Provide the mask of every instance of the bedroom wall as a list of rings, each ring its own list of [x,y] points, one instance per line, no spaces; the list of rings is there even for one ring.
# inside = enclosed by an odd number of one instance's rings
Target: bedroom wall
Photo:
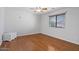
[[[0,46],[2,42],[2,35],[4,31],[4,8],[0,7]]]
[[[55,11],[48,14],[42,15],[41,16],[39,15],[34,14],[30,12],[26,7],[26,9],[24,8],[13,8],[9,7],[11,8],[5,8],[5,16],[4,13],[4,8],[0,8],[0,31],[1,33],[5,32],[17,32],[18,35],[27,35],[31,34],[40,33],[40,32],[44,34],[59,38],[64,40],[78,44],[79,44],[79,25],[78,27],[79,23],[79,8],[65,8],[58,10]],[[49,27],[49,17],[47,16],[57,14],[67,11],[66,15],[65,16],[65,28],[57,28]],[[5,17],[5,21],[4,19]],[[0,35],[1,36],[3,34]]]
[[[41,28],[41,32],[44,34],[54,37],[62,39],[76,44],[79,44],[79,8],[75,7],[76,8],[64,8],[60,10],[55,11],[45,15],[42,15],[42,20],[41,21],[42,23]],[[57,28],[49,27],[49,17],[47,16],[61,13],[63,12],[66,12],[65,19],[65,28]]]
[[[5,8],[5,32],[17,32],[18,35],[26,35],[38,33],[40,32],[40,16],[35,14],[34,14],[27,9],[29,8],[23,8],[21,7],[15,8],[9,7],[11,8]]]

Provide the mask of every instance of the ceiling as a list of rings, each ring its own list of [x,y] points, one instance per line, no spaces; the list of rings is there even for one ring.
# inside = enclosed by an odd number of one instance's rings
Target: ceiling
[[[31,10],[31,11],[36,14],[45,14],[58,10],[62,8],[64,7],[43,7],[48,9],[47,12],[34,12],[35,7],[33,7],[29,9]]]
[[[6,7],[6,9],[14,10],[21,11],[28,11],[35,14],[46,14],[60,9],[64,7],[40,7],[43,8],[47,8],[49,10],[46,12],[39,12],[41,13],[37,12],[34,12],[34,9],[37,7]]]

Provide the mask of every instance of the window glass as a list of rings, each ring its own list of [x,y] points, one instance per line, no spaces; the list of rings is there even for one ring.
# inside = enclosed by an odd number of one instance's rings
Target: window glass
[[[65,23],[64,19],[65,21],[65,14],[59,14],[61,15],[49,16],[49,27],[55,27],[60,28],[64,28]]]
[[[64,17],[65,19],[64,15],[58,15],[57,18],[57,27],[63,28],[64,26]]]
[[[49,17],[49,27],[55,27],[56,25],[56,16],[53,16]]]

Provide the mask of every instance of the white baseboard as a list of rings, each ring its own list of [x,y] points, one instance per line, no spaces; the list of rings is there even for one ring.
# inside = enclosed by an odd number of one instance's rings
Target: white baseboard
[[[48,36],[57,38],[68,42],[72,42],[71,43],[79,45],[79,43],[74,41],[68,40],[67,40],[64,38],[58,36],[52,35],[45,33],[41,33],[47,35],[48,35]]]
[[[37,33],[31,33],[27,34],[21,34],[16,36],[23,36],[28,35],[39,34]]]
[[[66,41],[79,45],[79,43],[74,41],[68,40],[65,39],[65,38],[53,35],[46,33],[41,33],[47,35],[51,37],[53,37]],[[19,36],[23,36],[28,35],[37,34],[39,33],[28,33],[30,34],[26,34],[16,35]]]

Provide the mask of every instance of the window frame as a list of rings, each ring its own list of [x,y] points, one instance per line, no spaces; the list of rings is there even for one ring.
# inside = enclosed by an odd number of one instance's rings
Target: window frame
[[[56,19],[56,22],[54,27],[59,28],[64,28],[65,26],[65,17],[66,13],[60,13],[62,14],[53,15],[49,16],[49,20],[50,22],[50,17],[56,17],[55,21]],[[58,27],[57,24],[57,16],[61,16],[59,15],[64,15],[64,27]],[[50,25],[50,27],[51,27],[51,26]]]

